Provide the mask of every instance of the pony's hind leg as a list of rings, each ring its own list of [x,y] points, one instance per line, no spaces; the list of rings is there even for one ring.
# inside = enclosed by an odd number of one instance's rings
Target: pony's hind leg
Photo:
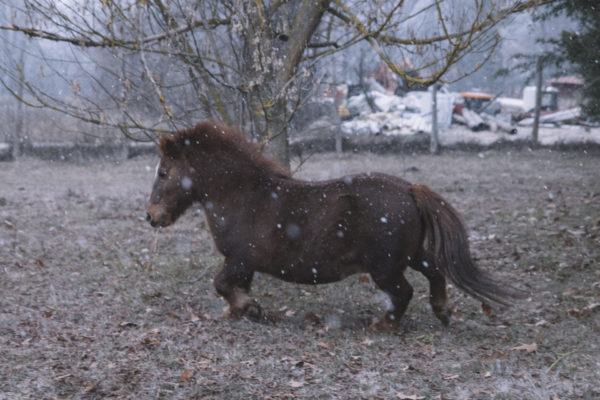
[[[391,268],[385,273],[371,273],[372,278],[378,287],[389,295],[392,303],[392,308],[387,311],[385,315],[371,326],[371,329],[378,331],[387,330],[398,330],[400,320],[404,314],[413,295],[413,288],[403,275],[403,271],[398,271],[398,269]]]
[[[430,286],[430,302],[433,312],[442,323],[446,326],[448,326],[451,313],[448,302],[446,278],[441,273],[438,268],[434,265],[432,260],[426,257],[418,257],[411,265],[412,268],[420,272],[428,279]]]
[[[229,305],[228,314],[232,317],[240,317],[245,315],[258,320],[262,315],[262,311],[259,305],[249,296],[250,288],[253,276],[253,270],[249,269],[241,261],[235,262],[226,259],[221,269],[215,278],[214,283],[216,289],[219,294],[225,298]]]

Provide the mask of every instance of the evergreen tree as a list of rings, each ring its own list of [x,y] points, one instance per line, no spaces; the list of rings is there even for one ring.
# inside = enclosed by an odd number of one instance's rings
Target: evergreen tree
[[[581,105],[583,114],[593,120],[600,121],[600,3],[596,0],[558,0],[551,9],[554,14],[563,12],[578,22],[577,30],[570,31],[563,31],[559,40],[555,42],[557,50],[561,53],[565,60],[573,64],[575,71],[583,78],[584,84],[582,91]]]

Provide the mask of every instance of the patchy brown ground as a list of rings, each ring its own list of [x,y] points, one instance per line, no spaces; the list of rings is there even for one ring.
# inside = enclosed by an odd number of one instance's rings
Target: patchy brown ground
[[[383,314],[385,299],[369,280],[356,276],[336,284],[316,287],[293,285],[258,275],[252,291],[266,309],[278,313],[279,321],[264,323],[220,318],[226,303],[215,294],[211,281],[221,261],[206,230],[202,213],[192,209],[175,225],[156,234],[144,221],[144,206],[152,181],[156,159],[147,158],[116,164],[96,161],[83,165],[22,160],[0,166],[0,399],[84,398],[179,399],[317,398],[494,399],[591,399],[600,397],[600,259],[600,156],[577,152],[561,153],[545,151],[475,154],[451,153],[437,157],[425,156],[320,155],[309,160],[296,175],[316,180],[358,171],[377,170],[396,174],[414,182],[424,182],[446,197],[464,216],[471,229],[472,250],[480,265],[531,291],[531,297],[509,310],[495,310],[491,317],[484,315],[476,301],[451,289],[455,315],[449,327],[444,329],[428,308],[425,278],[410,271],[409,275],[417,291],[398,333],[375,333],[365,329],[365,324]]]

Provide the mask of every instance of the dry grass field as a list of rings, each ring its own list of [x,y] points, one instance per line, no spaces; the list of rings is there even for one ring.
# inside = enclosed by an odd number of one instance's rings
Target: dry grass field
[[[332,285],[307,286],[285,283],[263,275],[256,276],[252,293],[275,318],[265,323],[222,318],[226,302],[217,296],[211,282],[221,262],[205,225],[202,212],[195,206],[173,226],[156,232],[144,221],[145,203],[150,192],[156,159],[149,157],[118,163],[99,161],[75,164],[22,159],[0,165],[0,399],[275,399],[280,398],[337,399],[600,399],[600,172],[600,154],[577,151],[524,151],[471,153],[450,152],[443,155],[317,155],[301,166],[295,176],[305,179],[323,179],[361,171],[382,171],[427,184],[448,199],[463,215],[469,226],[472,250],[479,266],[530,292],[530,297],[510,308],[495,310],[487,316],[476,301],[451,288],[454,317],[445,329],[428,308],[426,280],[418,273],[407,273],[416,293],[398,332],[374,333],[365,327],[385,310],[385,297],[362,275]]]

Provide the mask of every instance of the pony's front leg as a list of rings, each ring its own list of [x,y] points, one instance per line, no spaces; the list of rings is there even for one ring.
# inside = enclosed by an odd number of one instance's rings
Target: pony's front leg
[[[229,305],[228,314],[232,317],[239,317],[246,315],[255,319],[260,319],[262,315],[262,311],[260,307],[249,295],[251,282],[252,282],[254,271],[246,266],[243,261],[235,261],[226,259],[222,268],[217,275],[214,281],[215,287],[218,293],[226,299]]]

